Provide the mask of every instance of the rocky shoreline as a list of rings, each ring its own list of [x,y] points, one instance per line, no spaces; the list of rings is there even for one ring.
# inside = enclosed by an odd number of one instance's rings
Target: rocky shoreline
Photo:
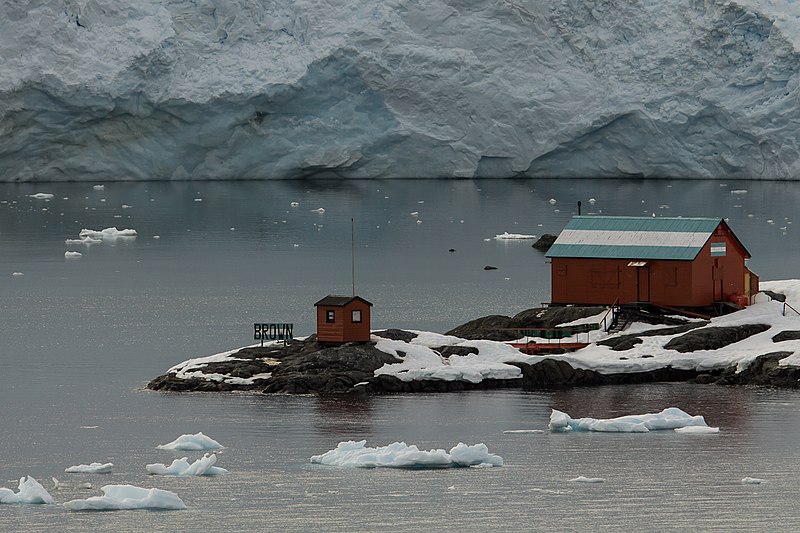
[[[519,388],[529,391],[574,387],[662,382],[684,382],[727,385],[757,385],[777,387],[800,388],[800,367],[779,365],[779,361],[793,355],[794,351],[779,349],[756,355],[743,370],[738,363],[700,368],[680,368],[672,364],[652,365],[654,355],[635,350],[649,338],[669,338],[662,348],[681,354],[723,349],[769,330],[773,326],[757,323],[714,327],[706,321],[685,321],[679,318],[650,315],[636,318],[642,323],[651,323],[654,327],[631,333],[622,333],[601,339],[595,344],[619,353],[619,362],[650,360],[649,368],[639,371],[602,372],[581,367],[563,356],[523,356],[502,362],[507,368],[516,367],[520,370],[512,378],[454,379],[400,379],[405,375],[375,372],[405,359],[406,353],[396,349],[396,355],[375,347],[383,339],[405,343],[410,349],[420,333],[393,329],[375,332],[371,343],[328,346],[318,343],[313,335],[285,346],[281,344],[249,347],[226,353],[224,357],[190,360],[149,382],[146,388],[158,391],[181,392],[197,391],[210,392],[244,391],[292,394],[363,394],[445,392],[507,388]],[[592,307],[551,307],[530,309],[512,317],[493,315],[474,320],[451,330],[443,338],[454,342],[430,347],[446,368],[449,361],[478,355],[480,342],[492,341],[496,344],[519,337],[511,328],[547,328],[598,315],[603,309]],[[772,342],[779,348],[781,342],[800,340],[800,330],[783,330],[772,336]]]

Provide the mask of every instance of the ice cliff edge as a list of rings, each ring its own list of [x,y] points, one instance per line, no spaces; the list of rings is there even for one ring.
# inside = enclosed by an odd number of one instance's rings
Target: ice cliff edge
[[[800,6],[787,0],[541,1],[361,0],[355,2],[210,0],[117,2],[110,0],[0,0],[0,181],[279,178],[310,177],[381,178],[391,177],[632,176],[656,177],[796,179],[800,174]]]

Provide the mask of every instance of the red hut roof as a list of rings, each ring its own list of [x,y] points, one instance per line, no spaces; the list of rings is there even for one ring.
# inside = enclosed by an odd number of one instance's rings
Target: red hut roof
[[[362,298],[358,296],[347,296],[329,295],[314,304],[316,306],[320,306],[343,307],[345,306],[354,300],[359,300],[369,306],[373,306],[373,304]]]

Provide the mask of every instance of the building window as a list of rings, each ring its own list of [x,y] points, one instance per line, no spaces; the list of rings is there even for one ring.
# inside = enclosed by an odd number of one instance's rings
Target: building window
[[[351,319],[352,323],[361,323],[362,321],[362,315],[361,310],[353,310],[352,313]]]
[[[335,321],[335,311],[333,310],[327,310],[326,315],[326,322],[329,323],[334,323]]]

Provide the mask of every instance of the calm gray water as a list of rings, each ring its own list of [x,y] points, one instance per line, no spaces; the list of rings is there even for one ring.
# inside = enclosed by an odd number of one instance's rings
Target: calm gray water
[[[50,490],[53,475],[66,487],[51,492],[58,502],[98,495],[101,484],[127,483],[176,491],[190,508],[181,512],[68,513],[62,506],[0,505],[0,531],[91,530],[361,531],[702,530],[791,530],[800,525],[796,504],[800,394],[788,391],[671,385],[585,389],[553,394],[528,394],[518,391],[379,397],[354,403],[332,398],[243,395],[162,394],[143,391],[145,382],[181,360],[249,344],[252,321],[293,321],[296,336],[313,332],[313,303],[327,294],[350,292],[350,218],[355,218],[357,293],[374,303],[373,327],[402,327],[443,331],[486,313],[512,314],[548,299],[549,273],[544,257],[527,243],[491,240],[498,233],[558,233],[582,199],[584,214],[725,216],[753,256],[749,266],[764,279],[796,278],[800,252],[793,222],[800,219],[800,183],[776,182],[584,181],[464,181],[170,183],[118,183],[97,191],[87,184],[0,185],[0,429],[0,486],[15,488],[18,477],[32,474]],[[449,448],[460,442],[483,442],[507,462],[504,468],[436,471],[347,470],[311,466],[308,457],[332,449],[339,441],[364,438],[373,446],[401,440],[425,448]],[[673,404],[722,428],[720,435],[599,435],[503,434],[506,429],[545,429],[551,407],[579,416],[605,417],[656,411]],[[156,445],[200,430],[227,445],[218,464],[232,473],[217,479],[177,479],[146,476],[143,465],[184,456],[154,449]],[[137,229],[136,240],[89,246],[63,244],[84,228],[101,229],[111,226]],[[115,473],[108,476],[67,475],[63,468],[92,461],[115,462]],[[580,486],[567,481],[580,475],[606,478],[606,483]],[[766,479],[763,485],[741,485],[746,475]],[[55,194],[49,202],[29,197],[37,191]],[[66,249],[84,252],[79,260],[65,260]],[[86,480],[94,490],[77,489]]]

